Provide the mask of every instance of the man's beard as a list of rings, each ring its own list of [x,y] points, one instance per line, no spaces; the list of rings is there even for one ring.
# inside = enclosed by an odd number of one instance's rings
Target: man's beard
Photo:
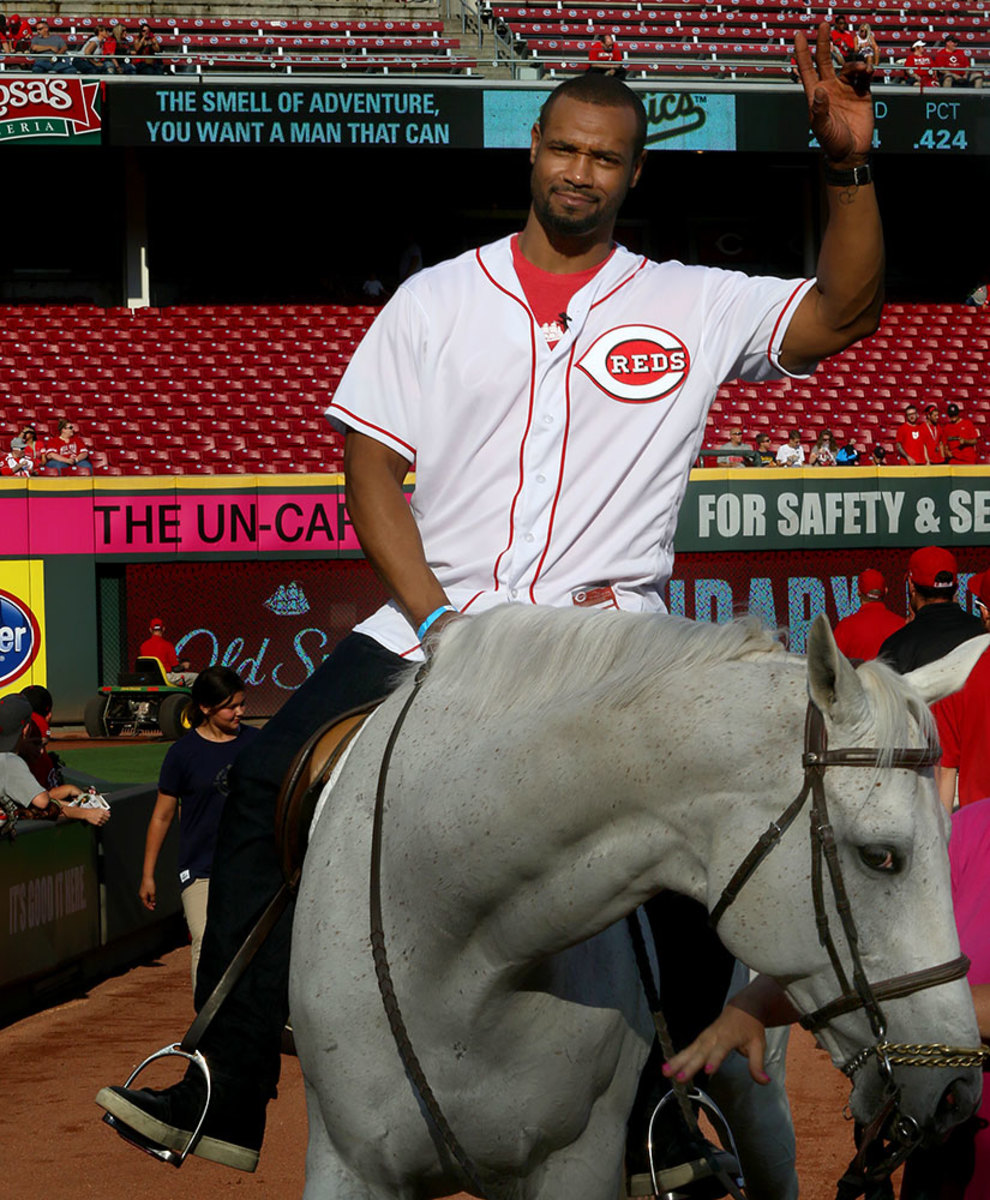
[[[607,222],[608,214],[600,207],[592,208],[583,215],[553,211],[548,196],[538,193],[534,189],[532,193],[533,208],[541,225],[549,232],[566,237],[582,237],[593,232]]]

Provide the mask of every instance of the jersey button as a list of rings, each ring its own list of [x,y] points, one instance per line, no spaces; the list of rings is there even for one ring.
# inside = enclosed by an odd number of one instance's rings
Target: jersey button
[[[543,417],[544,423],[548,425],[553,424],[554,420],[553,416],[548,414]]]
[[[546,482],[546,478],[544,474],[538,474],[536,477],[537,482],[542,484]]]
[[[525,540],[527,543],[531,543],[535,541],[535,537],[533,533],[529,533],[525,535]]]

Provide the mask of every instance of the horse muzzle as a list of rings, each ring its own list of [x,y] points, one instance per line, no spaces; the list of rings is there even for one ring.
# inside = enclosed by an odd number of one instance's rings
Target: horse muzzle
[[[924,1047],[926,1054],[910,1055],[895,1045],[890,1051],[885,1070],[883,1048],[869,1052],[870,1062],[855,1073],[850,1105],[853,1115],[864,1125],[875,1126],[880,1118],[884,1136],[895,1142],[910,1146],[936,1144],[954,1127],[968,1119],[978,1108],[982,1090],[982,1070],[974,1065],[954,1066],[950,1047]],[[923,1059],[910,1065],[897,1060],[910,1058]]]

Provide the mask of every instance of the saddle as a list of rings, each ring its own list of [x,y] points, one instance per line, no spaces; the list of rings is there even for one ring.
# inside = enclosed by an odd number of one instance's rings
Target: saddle
[[[277,852],[284,877],[289,882],[297,880],[305,854],[309,831],[317,803],[324,787],[345,750],[366,719],[380,702],[375,702],[352,710],[319,727],[307,740],[297,752],[280,788],[276,804],[275,831]]]

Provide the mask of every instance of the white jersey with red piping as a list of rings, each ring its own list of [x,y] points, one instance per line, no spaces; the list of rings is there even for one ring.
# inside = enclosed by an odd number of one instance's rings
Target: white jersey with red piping
[[[609,586],[620,609],[662,611],[661,593],[672,571],[674,530],[691,468],[702,442],[708,409],[721,383],[737,377],[756,382],[786,374],[777,359],[790,319],[814,281],[747,276],[743,273],[651,261],[619,247],[597,274],[571,299],[565,336],[549,348],[524,297],[507,238],[421,272],[401,286],[359,345],[326,413],[337,430],[367,433],[416,464],[416,488],[411,502],[429,562],[455,607],[473,613],[503,602],[569,605],[576,590]],[[418,657],[415,632],[395,605],[387,605],[356,628],[398,653]]]

